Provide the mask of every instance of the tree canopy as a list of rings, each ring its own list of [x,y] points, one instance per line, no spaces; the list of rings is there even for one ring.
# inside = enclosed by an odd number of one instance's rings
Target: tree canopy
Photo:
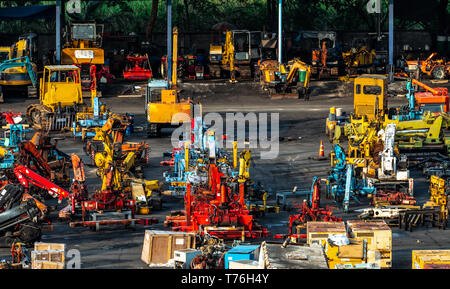
[[[178,26],[182,31],[199,32],[209,31],[214,24],[221,22],[229,22],[239,29],[258,30],[276,30],[278,4],[278,0],[172,0],[172,6],[173,24]],[[366,7],[368,0],[283,0],[283,27],[285,31],[314,30],[333,30],[338,31],[347,30],[376,31],[377,25],[375,14],[367,14]],[[65,14],[65,20],[94,20],[105,25],[105,31],[142,34],[166,31],[166,1],[162,0],[111,0],[107,1],[81,1],[82,14]],[[402,30],[424,30],[439,34],[448,34],[449,21],[448,14],[450,10],[449,0],[395,0],[395,29]],[[55,25],[54,20],[41,20],[0,22],[0,31],[6,33],[22,33],[31,31],[39,33],[51,33],[55,31]],[[6,7],[41,4],[46,5],[55,4],[56,1],[22,0],[0,1],[0,7]],[[382,0],[381,29],[387,32],[388,6],[389,0]],[[63,5],[69,0],[62,0]],[[152,11],[154,15],[151,21]]]

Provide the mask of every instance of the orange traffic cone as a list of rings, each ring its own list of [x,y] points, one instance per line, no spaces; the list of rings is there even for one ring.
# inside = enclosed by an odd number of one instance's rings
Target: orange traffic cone
[[[319,157],[324,157],[324,149],[323,140],[321,140],[319,153]]]

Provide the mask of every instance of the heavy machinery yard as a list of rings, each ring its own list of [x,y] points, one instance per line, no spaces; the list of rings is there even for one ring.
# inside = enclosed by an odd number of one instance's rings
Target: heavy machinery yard
[[[0,1],[0,205],[0,269],[84,269],[153,269],[151,274],[166,269],[176,269],[166,286],[218,286],[231,283],[273,285],[281,273],[249,273],[248,269],[372,269],[450,269],[450,237],[448,227],[448,196],[450,189],[450,129],[449,72],[448,1],[436,0],[428,7],[415,0],[320,1],[247,0],[226,2],[177,0],[157,1],[98,1],[60,0],[50,1]],[[427,15],[419,20],[405,12],[411,7]],[[230,268],[246,274],[226,273]]]
[[[279,156],[274,160],[262,160],[255,157],[251,169],[252,179],[260,181],[265,188],[273,192],[291,191],[296,186],[300,189],[308,190],[314,176],[326,177],[330,168],[329,160],[317,161],[309,159],[318,154],[320,141],[326,139],[324,132],[324,120],[328,114],[330,106],[338,105],[349,112],[352,108],[351,84],[337,81],[316,81],[311,83],[312,101],[287,99],[274,101],[255,91],[259,83],[243,82],[232,84],[225,82],[207,83],[203,81],[192,81],[181,84],[187,94],[191,93],[196,95],[204,107],[204,113],[215,112],[222,114],[229,112],[275,112],[280,114],[280,129]],[[121,227],[108,227],[97,232],[81,228],[70,228],[66,223],[54,222],[52,232],[43,232],[42,242],[59,243],[66,243],[66,251],[73,248],[82,251],[82,268],[149,268],[140,259],[144,231],[148,229],[157,230],[168,230],[163,225],[164,220],[170,211],[184,208],[182,198],[164,197],[163,210],[152,212],[151,216],[158,219],[159,223],[148,226],[136,226],[136,230],[125,230]],[[436,228],[417,227],[411,232],[396,228],[392,228],[392,268],[411,268],[411,250],[438,249],[446,249],[449,231]],[[149,166],[144,169],[144,178],[164,180],[162,176],[166,168],[158,164],[165,159],[162,154],[170,147],[170,129],[162,131],[161,138],[145,139],[151,146]],[[266,227],[273,235],[287,233],[289,216],[295,209],[289,212],[280,208],[280,214],[269,214],[258,219],[258,223]],[[135,132],[129,141],[141,141],[145,136],[145,132],[138,129],[145,127],[145,117],[142,105],[143,97],[138,98],[127,98],[127,112],[135,114]],[[414,195],[419,204],[425,203],[429,198],[426,179],[419,171],[414,171],[410,174],[415,178]],[[75,153],[81,156],[85,163],[89,163],[89,159],[84,153],[79,141],[67,136],[57,144],[68,154]],[[11,110],[18,113],[25,113],[24,104],[33,103],[31,99],[9,98],[2,106],[5,111]],[[336,209],[333,214],[346,220],[356,219],[358,214],[355,210],[368,207],[369,203],[368,199],[363,199],[362,204],[353,206],[348,214],[343,213],[343,209]],[[114,111],[120,111],[123,99],[109,93],[101,100]],[[88,190],[99,189],[94,167],[85,167]],[[406,97],[394,97],[389,101],[396,105],[403,105],[407,103]],[[322,191],[321,206],[336,206],[332,200],[328,200]],[[5,259],[9,258],[11,248],[3,248],[1,257]],[[301,203],[306,196],[288,198],[289,203],[297,202]],[[326,156],[332,151],[332,145],[325,140],[324,144]],[[268,200],[269,204],[275,204],[275,196],[270,196]],[[50,200],[49,204],[57,205],[56,200]],[[258,151],[251,151],[256,155]],[[228,104],[231,99],[233,104]]]

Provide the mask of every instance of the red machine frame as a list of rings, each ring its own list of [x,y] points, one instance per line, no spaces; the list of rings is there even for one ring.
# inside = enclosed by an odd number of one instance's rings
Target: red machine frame
[[[329,207],[323,208],[320,207],[320,178],[315,177],[312,185],[310,201],[309,202],[305,200],[303,201],[302,205],[297,205],[299,213],[294,215],[289,215],[289,234],[280,234],[273,236],[277,239],[285,239],[286,237],[301,238],[306,238],[306,235],[304,234],[299,235],[293,232],[294,225],[298,223],[305,224],[309,221],[339,222],[343,219],[333,216],[333,213]]]
[[[215,164],[209,164],[209,180],[207,190],[198,186],[193,187],[191,184],[187,184],[187,188],[185,196],[185,210],[180,214],[176,214],[166,217],[165,226],[172,226],[172,231],[200,232],[202,228],[210,235],[222,238],[259,238],[271,235],[266,229],[257,224],[245,205],[244,194],[244,183],[239,184],[238,194],[233,194],[232,190],[223,173],[220,173]]]
[[[148,57],[146,56],[127,56],[126,58],[130,66],[129,68],[124,70],[123,75],[124,79],[126,80],[141,81],[145,81],[151,78],[152,76],[152,72]],[[149,67],[150,68],[145,68],[145,62],[147,62]]]

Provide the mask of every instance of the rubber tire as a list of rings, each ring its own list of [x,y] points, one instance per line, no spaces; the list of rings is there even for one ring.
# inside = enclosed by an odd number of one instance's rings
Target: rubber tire
[[[432,74],[434,79],[438,79],[440,80],[445,79],[446,76],[444,67],[440,66],[433,69]]]

